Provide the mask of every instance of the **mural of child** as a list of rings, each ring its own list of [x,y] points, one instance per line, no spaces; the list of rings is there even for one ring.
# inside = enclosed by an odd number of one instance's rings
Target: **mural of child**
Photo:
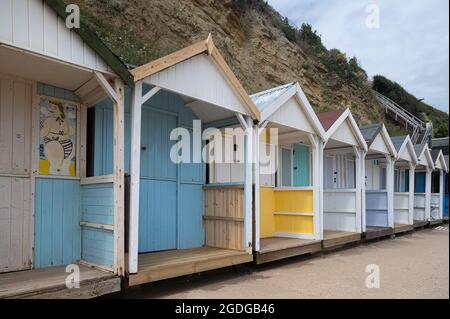
[[[42,98],[40,105],[41,120],[40,127],[40,155],[41,159],[40,164],[40,173],[43,174],[65,176],[75,176],[76,138],[76,106],[53,100]]]

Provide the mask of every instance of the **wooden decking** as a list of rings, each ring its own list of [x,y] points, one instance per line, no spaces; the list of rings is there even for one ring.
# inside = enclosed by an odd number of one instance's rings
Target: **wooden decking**
[[[439,225],[443,223],[443,220],[433,220],[429,222],[430,227],[431,226],[434,226]]]
[[[367,240],[372,240],[377,238],[381,238],[393,235],[394,233],[394,229],[389,227],[375,227],[367,226],[366,231],[363,235],[366,241]]]
[[[321,241],[287,238],[273,237],[271,238],[267,238],[261,239],[260,244],[260,251],[255,253],[255,264],[261,264],[278,260],[292,257],[321,251],[322,248]]]
[[[358,242],[361,240],[361,234],[351,232],[335,231],[331,231],[325,230],[324,233],[324,239],[322,243],[323,247],[323,249],[328,249],[341,247],[348,244]]]
[[[253,260],[253,256],[242,251],[224,249],[207,247],[184,250],[178,250],[144,254],[139,256],[138,265],[138,273],[129,276],[128,282],[129,286],[134,286],[182,276],[231,266],[250,262]]]
[[[121,279],[113,274],[95,269],[86,266],[80,265],[80,289],[67,289],[65,280],[71,274],[66,272],[66,267],[58,267],[36,270],[0,274],[0,299],[36,298],[43,299],[83,299],[92,298],[120,291],[121,287]]]
[[[414,227],[415,229],[420,228],[422,228],[428,225],[429,223],[428,221],[424,221],[414,220]]]
[[[395,234],[399,234],[409,232],[414,230],[414,226],[412,225],[399,224],[395,224],[394,228],[394,232]]]

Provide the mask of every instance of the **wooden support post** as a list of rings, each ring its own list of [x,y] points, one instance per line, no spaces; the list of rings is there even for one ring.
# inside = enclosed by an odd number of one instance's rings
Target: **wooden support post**
[[[414,208],[415,188],[415,166],[412,162],[409,165],[409,224],[412,225],[414,224]]]
[[[122,276],[125,274],[125,265],[124,256],[125,252],[124,247],[125,242],[124,227],[125,214],[124,203],[124,163],[125,159],[124,142],[124,112],[125,98],[124,85],[122,81],[116,78],[114,85],[114,91],[117,95],[117,101],[113,101],[114,119],[114,230],[114,270],[117,275]]]
[[[246,251],[250,254],[252,254],[252,243],[253,237],[252,233],[253,225],[252,219],[253,213],[253,164],[252,166],[253,158],[253,121],[251,117],[246,117],[245,120],[246,127],[245,142],[245,173],[244,196],[245,206],[244,212],[245,216],[244,229],[244,246]]]
[[[367,228],[367,220],[366,199],[366,164],[365,157],[362,157],[360,165],[361,165],[361,176],[362,178],[361,183],[362,187],[361,192],[361,226],[362,232],[366,232]]]
[[[324,225],[323,202],[324,180],[324,150],[326,143],[327,142],[319,140],[318,145],[318,156],[319,160],[318,161],[319,165],[318,172],[318,182],[319,180],[318,187],[318,198],[319,196],[318,205],[319,213],[320,239],[323,240],[324,238]]]
[[[394,161],[391,157],[390,155],[386,155],[386,181],[387,193],[388,215],[388,226],[392,228],[394,227],[394,170],[395,172],[394,165]]]
[[[356,177],[356,219],[356,223],[355,227],[357,233],[361,233],[366,230],[363,227],[363,212],[365,212],[365,208],[363,211],[363,205],[362,201],[363,197],[363,193],[365,193],[365,184],[362,179],[364,171],[365,171],[364,167],[365,155],[363,151],[356,147],[354,147],[354,150],[356,161],[355,165],[356,169],[355,177]]]
[[[425,221],[430,221],[431,217],[431,188],[432,170],[429,168],[426,169],[426,174],[425,201]]]
[[[129,228],[128,259],[128,274],[136,274],[138,270],[138,250],[139,228],[139,220],[140,168],[141,144],[141,126],[142,104],[142,81],[137,81],[133,90],[131,109],[131,140],[130,173],[130,179]]]
[[[313,197],[313,209],[314,215],[313,219],[314,233],[314,240],[321,240],[322,238],[321,234],[320,217],[320,160],[320,139],[310,135],[309,138],[312,151],[312,175]]]
[[[254,128],[253,138],[254,142],[254,180],[255,188],[254,195],[255,193],[254,204],[254,225],[255,223],[254,232],[254,247],[255,251],[260,251],[260,129],[258,125],[255,125]]]
[[[440,201],[439,210],[440,208],[439,215],[439,219],[442,220],[443,220],[444,214],[443,216],[444,210],[444,201],[445,183],[445,174],[443,170],[441,170],[440,173],[439,187],[440,195]]]

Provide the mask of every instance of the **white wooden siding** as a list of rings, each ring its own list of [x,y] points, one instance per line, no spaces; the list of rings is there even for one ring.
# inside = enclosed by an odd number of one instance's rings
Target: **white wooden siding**
[[[352,129],[351,125],[348,120],[341,124],[341,125],[331,137],[331,139],[340,142],[353,146],[359,146],[359,143]]]
[[[441,201],[441,197],[440,194],[431,194],[431,219],[433,220],[437,220],[441,219],[440,214]]]
[[[424,194],[415,194],[414,199],[414,220],[417,220],[422,221],[426,220],[425,212],[426,200],[426,195]]]
[[[147,84],[158,86],[169,91],[175,92],[186,96],[192,98],[218,106],[231,111],[249,115],[245,105],[241,98],[237,95],[219,69],[205,53],[197,56],[173,66],[149,77],[144,80]]]
[[[30,150],[31,130],[31,95],[32,85],[5,78],[0,76],[0,175],[5,174],[24,176],[30,175],[30,158],[31,154]]]
[[[6,272],[27,269],[31,266],[31,245],[32,239],[31,228],[30,193],[30,178],[4,177],[0,176],[0,272]]]
[[[310,123],[306,114],[301,108],[295,97],[292,97],[267,120],[270,122],[280,124],[286,126],[297,129],[300,131],[315,134],[315,130]]]
[[[65,21],[58,17],[56,13],[41,0],[0,0],[0,43],[3,43],[60,60],[104,72],[109,72],[111,71],[104,61],[73,31],[66,28]]]
[[[394,196],[394,220],[395,224],[409,224],[409,193],[395,193]]]
[[[325,230],[357,232],[356,209],[356,190],[335,190],[331,191],[324,191],[323,197],[324,225]]]
[[[370,151],[383,154],[390,154],[387,143],[386,143],[381,134],[381,133],[377,135],[377,136],[373,142],[370,147]]]

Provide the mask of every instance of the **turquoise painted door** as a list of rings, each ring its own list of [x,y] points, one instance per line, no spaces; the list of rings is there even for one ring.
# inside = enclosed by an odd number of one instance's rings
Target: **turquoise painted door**
[[[177,243],[177,165],[170,160],[170,151],[174,142],[169,140],[171,131],[177,127],[178,118],[174,115],[144,108],[142,113],[141,170],[140,205],[139,238],[139,253],[177,249]]]
[[[306,186],[310,186],[310,174],[309,151],[309,147],[302,145],[294,145],[293,164],[294,170],[293,175],[294,177],[293,186],[301,187]]]

